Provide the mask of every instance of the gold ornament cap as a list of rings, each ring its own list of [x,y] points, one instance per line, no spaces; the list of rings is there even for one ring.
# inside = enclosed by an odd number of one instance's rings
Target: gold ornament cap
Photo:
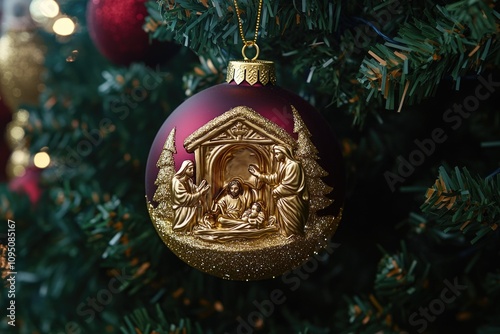
[[[274,62],[263,60],[240,60],[238,61],[230,61],[227,70],[227,75],[226,80],[229,84],[232,81],[239,85],[243,82],[246,82],[252,86],[258,83],[265,85],[271,84],[276,85],[276,74]]]

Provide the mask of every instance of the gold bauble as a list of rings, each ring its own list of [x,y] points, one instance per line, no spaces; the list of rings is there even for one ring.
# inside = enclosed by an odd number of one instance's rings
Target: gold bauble
[[[5,101],[9,108],[14,112],[21,104],[30,104],[34,105],[38,104],[38,97],[44,86],[42,83],[41,76],[44,70],[44,46],[42,41],[35,31],[7,31],[0,39],[0,90]]]

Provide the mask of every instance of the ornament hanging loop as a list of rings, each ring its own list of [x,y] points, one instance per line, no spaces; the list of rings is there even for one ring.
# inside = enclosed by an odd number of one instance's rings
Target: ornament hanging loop
[[[248,61],[249,60],[253,61],[257,59],[260,53],[260,49],[258,45],[253,41],[246,41],[243,46],[242,49],[242,55],[244,59],[244,60]],[[255,53],[254,57],[250,58],[246,55],[246,51],[247,47],[254,48],[255,48]]]
[[[254,36],[253,40],[246,40],[240,15],[240,10],[238,6],[237,0],[233,0],[235,8],[236,16],[237,16],[240,35],[243,42],[242,55],[245,61],[249,61],[249,60],[253,61],[257,59],[260,53],[260,50],[256,42],[258,37],[258,33],[260,25],[260,16],[261,18],[263,0],[259,0],[259,4],[258,6],[256,24]],[[246,50],[248,47],[255,48],[255,57],[249,58],[246,54]]]

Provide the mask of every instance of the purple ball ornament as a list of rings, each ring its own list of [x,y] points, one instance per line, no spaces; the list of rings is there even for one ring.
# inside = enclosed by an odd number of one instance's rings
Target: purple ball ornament
[[[274,62],[258,60],[246,60],[229,62],[226,82],[197,93],[180,105],[167,119],[158,132],[149,153],[146,174],[146,197],[148,209],[154,226],[164,242],[177,256],[190,265],[202,271],[225,279],[238,280],[255,280],[276,277],[302,264],[327,246],[341,219],[345,193],[344,163],[338,141],[321,114],[301,97],[276,85]]]

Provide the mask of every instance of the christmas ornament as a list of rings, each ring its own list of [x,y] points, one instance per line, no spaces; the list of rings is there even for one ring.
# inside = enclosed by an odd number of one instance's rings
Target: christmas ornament
[[[13,113],[21,104],[38,104],[38,97],[43,87],[41,76],[44,70],[44,47],[43,42],[36,32],[34,24],[29,13],[29,5],[30,1],[22,0],[4,1],[3,12],[3,34],[0,40],[0,88],[6,103]]]
[[[239,25],[244,45],[242,52],[245,61],[230,61],[227,72],[227,82],[205,90],[189,98],[172,113],[159,130],[149,153],[146,176],[146,196],[149,213],[157,232],[168,247],[180,258],[197,269],[225,279],[240,280],[256,280],[278,276],[302,264],[324,247],[337,228],[342,214],[344,192],[343,165],[340,148],[326,122],[314,108],[297,95],[275,85],[276,77],[273,62],[258,60],[259,50],[255,40],[246,41]],[[248,48],[254,48],[257,54],[250,60],[246,55]]]
[[[145,18],[148,14],[145,5],[145,0],[126,0],[117,2],[112,0],[89,0],[87,8],[87,19],[89,32],[90,36],[96,47],[106,58],[116,64],[123,65],[128,65],[133,62],[143,62],[149,65],[154,65],[165,61],[172,57],[177,51],[179,46],[173,43],[168,42],[150,41],[148,34],[144,31],[143,26],[145,22]]]
[[[24,194],[28,196],[32,205],[38,204],[39,199],[43,192],[40,186],[40,181],[41,169],[37,168],[33,166],[28,167],[23,175],[13,178],[9,183],[9,190],[16,192],[20,194]]]

